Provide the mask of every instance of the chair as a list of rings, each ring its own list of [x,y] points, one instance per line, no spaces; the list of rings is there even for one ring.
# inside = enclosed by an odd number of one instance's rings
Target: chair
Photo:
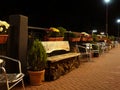
[[[0,85],[4,85],[1,87],[0,86],[1,89],[0,90],[3,88],[6,88],[4,89],[3,90],[7,89],[5,90],[10,90],[20,82],[22,82],[22,84],[23,90],[25,90],[24,82],[23,79],[24,75],[21,70],[21,62],[20,61],[6,56],[0,55],[0,60],[3,60],[3,62],[0,66]],[[18,68],[18,71],[15,72],[11,71],[11,73],[9,69],[12,67],[14,67],[11,69],[14,70],[17,68],[15,66],[19,67]],[[14,66],[15,65],[11,66],[10,66],[10,63],[13,63],[11,64],[16,63],[16,65]],[[6,65],[8,65],[9,63],[9,66]]]
[[[115,47],[119,47],[119,42],[118,41],[114,41]]]
[[[100,56],[100,44],[99,43],[95,43],[93,44],[92,42],[92,52],[93,54],[97,54],[97,57]]]
[[[108,52],[108,46],[106,42],[102,42],[101,41],[100,46],[102,53]]]
[[[82,57],[85,56],[86,56],[87,60],[87,61],[91,61],[91,45],[90,44],[87,44],[83,45],[76,45],[76,49],[77,47],[79,54],[80,52]]]

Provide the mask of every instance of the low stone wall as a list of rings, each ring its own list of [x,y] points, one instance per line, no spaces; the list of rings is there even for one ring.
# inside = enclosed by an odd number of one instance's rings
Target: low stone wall
[[[79,67],[80,63],[79,56],[77,57],[75,57],[67,59],[62,60],[52,63],[49,61],[47,65],[47,67],[45,73],[45,81],[52,81],[57,79],[61,76],[66,74],[74,69]]]

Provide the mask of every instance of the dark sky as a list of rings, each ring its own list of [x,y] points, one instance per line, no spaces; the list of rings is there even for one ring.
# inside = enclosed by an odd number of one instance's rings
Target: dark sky
[[[29,26],[46,27],[44,28],[48,27],[55,26],[53,27],[62,26],[69,30],[76,31],[80,31],[78,32],[85,31],[89,32],[93,29],[97,29],[103,31],[105,31],[106,10],[106,6],[103,0],[31,0],[33,1],[27,0],[20,0],[22,1],[17,0],[13,2],[10,1],[12,0],[7,1],[3,0],[0,6],[1,7],[0,10],[1,11],[0,15],[0,19],[3,20],[8,18],[10,14],[11,15],[16,14],[21,14],[27,16],[28,16],[29,24]],[[117,33],[116,28],[117,30],[117,25],[116,20],[120,15],[120,0],[111,0],[111,3],[109,3],[108,10],[108,17],[109,33],[114,34],[116,34]]]

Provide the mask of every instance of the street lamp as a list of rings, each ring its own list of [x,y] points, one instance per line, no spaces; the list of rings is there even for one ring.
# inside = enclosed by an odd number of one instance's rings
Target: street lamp
[[[104,1],[106,4],[106,34],[108,38],[108,5],[110,1],[111,0],[104,0]]]
[[[118,27],[118,39],[119,37],[119,29],[120,19],[117,19]]]

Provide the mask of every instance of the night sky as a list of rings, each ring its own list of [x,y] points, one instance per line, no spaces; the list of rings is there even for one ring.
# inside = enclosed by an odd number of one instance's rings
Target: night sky
[[[96,29],[100,31],[105,31],[106,15],[106,5],[103,1],[103,0],[63,0],[34,0],[34,2],[29,0],[17,0],[13,2],[10,1],[12,0],[6,1],[8,0],[3,0],[0,6],[1,7],[0,9],[1,13],[0,14],[0,18],[1,20],[5,20],[8,19],[9,15],[19,14],[23,15],[28,16],[29,24],[29,26],[33,26],[42,27],[42,28],[62,26],[68,30],[81,32],[82,31],[91,32],[91,30]],[[110,34],[115,34],[115,36],[117,32],[117,28],[118,24],[116,22],[117,18],[119,18],[120,16],[120,0],[111,0],[108,7],[108,22],[109,30],[108,28]]]

